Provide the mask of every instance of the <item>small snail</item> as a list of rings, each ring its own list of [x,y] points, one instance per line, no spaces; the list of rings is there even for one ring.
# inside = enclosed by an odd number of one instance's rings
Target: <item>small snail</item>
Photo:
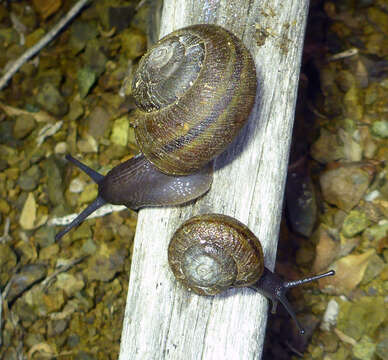
[[[175,232],[169,244],[168,251],[168,261],[174,275],[185,287],[200,295],[214,295],[232,287],[249,287],[261,293],[272,301],[272,313],[276,312],[277,303],[281,302],[287,311],[294,320],[303,335],[304,331],[298,320],[285,295],[289,288],[301,285],[327,276],[331,276],[336,273],[332,270],[323,274],[295,281],[285,281],[278,275],[264,267],[263,251],[258,238],[243,224],[234,218],[219,214],[205,214],[195,216],[183,223]]]
[[[115,167],[104,177],[70,156],[66,158],[84,171],[99,185],[99,196],[76,219],[57,234],[56,239],[60,238],[71,229],[79,224],[90,214],[105,203],[122,204],[134,209],[145,206],[172,205],[185,203],[205,193],[210,187],[212,180],[212,167],[208,164],[229,145],[246,121],[254,103],[257,83],[255,66],[251,55],[241,40],[231,33],[219,26],[207,24],[200,24],[181,29],[171,33],[155,44],[141,59],[132,83],[132,91],[137,107],[133,114],[135,135],[142,154]]]

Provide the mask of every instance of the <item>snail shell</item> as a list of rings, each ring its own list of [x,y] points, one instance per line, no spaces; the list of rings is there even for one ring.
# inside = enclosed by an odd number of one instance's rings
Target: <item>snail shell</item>
[[[243,224],[234,218],[219,214],[206,214],[191,218],[183,224],[174,234],[168,247],[168,258],[170,266],[176,278],[188,288],[201,295],[214,295],[232,287],[242,287],[251,285],[257,282],[263,273],[264,267],[262,247],[255,235]]]
[[[276,312],[277,305],[280,301],[294,320],[302,335],[304,330],[297,318],[286,296],[287,291],[291,288],[315,281],[324,277],[336,275],[333,269],[324,273],[292,281],[286,281],[277,274],[264,267],[264,259],[261,244],[252,232],[242,223],[231,217],[218,214],[203,214],[190,219],[181,225],[171,239],[168,250],[168,261],[174,275],[185,287],[200,295],[215,295],[231,287],[243,287],[247,286],[262,294],[272,301],[272,313]]]
[[[223,151],[236,135],[247,119],[254,103],[257,83],[255,66],[251,55],[241,40],[225,29],[216,25],[200,24],[181,29],[171,33],[154,45],[142,58],[133,79],[132,92],[139,109],[135,110],[133,124],[138,145],[145,157],[162,172],[177,175],[183,175],[195,172]]]

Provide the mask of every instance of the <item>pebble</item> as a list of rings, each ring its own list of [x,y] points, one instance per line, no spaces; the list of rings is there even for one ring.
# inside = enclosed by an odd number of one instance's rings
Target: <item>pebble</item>
[[[23,207],[19,220],[19,222],[22,228],[26,230],[30,230],[34,229],[35,226],[36,216],[37,207],[34,195],[31,191],[28,195]]]
[[[355,164],[345,165],[332,169],[327,170],[320,175],[320,183],[324,199],[329,203],[334,205],[346,211],[351,209],[358,204],[363,197],[372,179],[370,173],[364,170],[361,164],[357,163]]]
[[[33,165],[26,171],[21,174],[18,180],[18,184],[21,188],[22,190],[27,191],[31,191],[35,189],[36,189],[42,176],[42,173],[38,165]]]
[[[15,138],[20,140],[24,138],[32,132],[36,125],[36,121],[32,115],[20,115],[16,117],[16,118],[13,129],[13,135]]]
[[[46,267],[41,264],[29,264],[22,267],[20,271],[12,277],[10,289],[8,294],[7,299],[10,302],[22,293],[27,289],[33,284],[42,279],[46,276],[47,272]]]

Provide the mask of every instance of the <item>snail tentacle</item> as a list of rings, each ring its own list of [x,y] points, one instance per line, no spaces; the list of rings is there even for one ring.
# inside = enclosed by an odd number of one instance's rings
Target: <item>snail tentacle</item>
[[[277,304],[280,302],[295,322],[301,334],[305,334],[305,331],[297,319],[296,315],[293,309],[286,296],[288,289],[307,283],[314,281],[327,276],[331,276],[335,275],[334,269],[325,273],[303,279],[298,280],[294,281],[284,281],[280,276],[266,268],[264,268],[263,274],[257,283],[249,287],[255,290],[262,294],[271,300],[272,306],[271,313],[276,313]]]
[[[75,158],[73,157],[69,154],[67,154],[66,157],[67,160],[71,162],[84,172],[97,184],[98,184],[103,180],[104,176],[101,174],[92,169]]]
[[[92,213],[105,204],[106,204],[106,202],[102,197],[98,196],[95,200],[84,209],[72,222],[65,226],[66,227],[56,234],[55,239],[56,241],[63,237],[63,236],[73,228],[78,226]]]

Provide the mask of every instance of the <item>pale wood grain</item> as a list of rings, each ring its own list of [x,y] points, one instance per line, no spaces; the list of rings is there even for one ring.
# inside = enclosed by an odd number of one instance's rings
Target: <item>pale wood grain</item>
[[[196,214],[211,212],[223,213],[235,217],[247,225],[261,239],[266,257],[266,265],[271,269],[274,265],[293,121],[308,4],[307,0],[290,1],[228,0],[166,0],[164,4],[160,36],[187,25],[206,22],[220,24],[233,32],[243,40],[254,56],[258,74],[258,94],[255,107],[247,124],[238,138],[226,152],[216,159],[214,180],[211,192],[194,203],[180,208],[157,208],[140,210],[133,253],[127,302],[121,342],[120,360],[129,359],[257,359],[261,357],[267,314],[267,300],[249,289],[232,289],[224,294],[211,298],[191,294],[175,281],[169,269],[167,259],[167,246],[172,233],[183,221]]]

